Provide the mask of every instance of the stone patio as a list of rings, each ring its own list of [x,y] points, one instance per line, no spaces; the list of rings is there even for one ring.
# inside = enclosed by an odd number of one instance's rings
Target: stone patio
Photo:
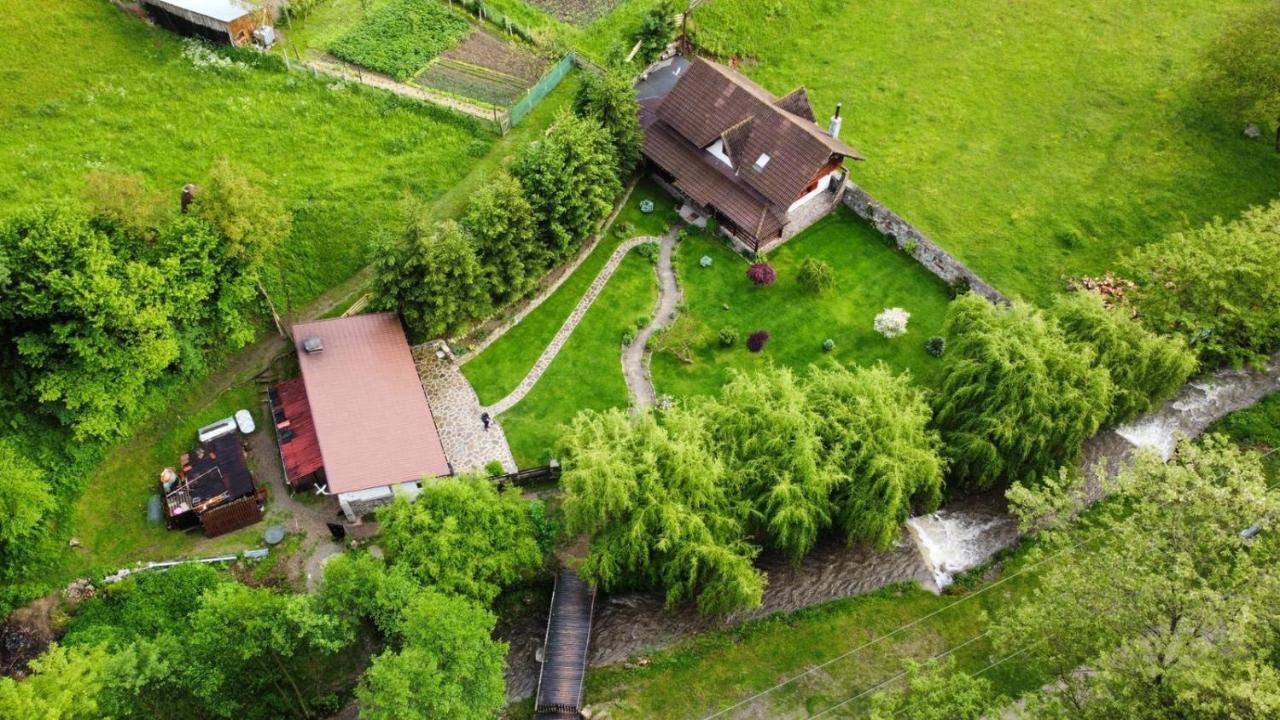
[[[451,351],[443,342],[437,341],[413,347],[413,357],[436,423],[446,456],[456,473],[483,471],[486,464],[497,459],[509,473],[518,470],[500,423],[495,418],[486,432],[481,421],[482,409],[474,390],[463,375]]]

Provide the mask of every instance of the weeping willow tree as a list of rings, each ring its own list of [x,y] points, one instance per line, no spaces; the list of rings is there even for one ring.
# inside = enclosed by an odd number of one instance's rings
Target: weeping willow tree
[[[805,390],[788,368],[772,368],[752,374],[735,372],[718,397],[703,408],[721,459],[729,466],[729,482],[733,484],[736,494],[750,505],[749,524],[755,535],[797,561],[811,550],[820,532],[831,525],[830,495],[836,476],[822,457],[817,417],[809,411]]]
[[[909,374],[895,374],[883,365],[853,369],[836,365],[814,370],[807,380],[806,389],[810,410],[814,416],[822,456],[833,476],[830,497],[834,523],[850,542],[866,542],[886,550],[898,540],[902,523],[910,516],[913,502],[923,511],[933,511],[941,500],[944,464],[939,454],[940,442],[937,433],[928,428],[932,413],[921,390],[912,386]]]
[[[1095,364],[1107,370],[1114,385],[1114,393],[1110,412],[1106,420],[1108,424],[1128,422],[1177,391],[1197,367],[1196,357],[1181,338],[1156,335],[1126,315],[1106,308],[1098,294],[1090,292],[1078,292],[1060,297],[1053,309],[1053,314],[1066,337],[1073,342],[1088,344],[1095,352]]]
[[[703,418],[690,411],[678,408],[663,412],[660,420],[652,414],[629,416],[625,411],[585,412],[575,418],[563,440],[565,471],[561,481],[566,530],[572,534],[587,534],[591,546],[580,570],[583,578],[607,591],[624,587],[664,589],[669,605],[694,597],[701,612],[723,612],[760,605],[765,577],[751,565],[758,549],[746,541],[740,511],[727,489],[724,466],[715,455]]]
[[[1001,480],[1033,483],[1079,455],[1084,440],[1094,434],[1110,412],[1113,389],[1107,369],[1095,365],[1093,349],[1069,342],[1053,322],[1030,306],[998,307],[971,293],[952,303],[945,325],[948,347],[941,386],[935,397],[935,426],[940,430],[954,479],[978,488],[986,488]]]

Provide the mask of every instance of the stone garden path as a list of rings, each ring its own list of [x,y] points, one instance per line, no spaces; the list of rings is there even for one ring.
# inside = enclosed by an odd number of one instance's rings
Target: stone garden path
[[[646,243],[660,243],[664,241],[664,237],[652,236],[639,236],[625,241],[618,246],[582,297],[573,311],[566,319],[551,341],[541,354],[529,372],[516,388],[506,397],[483,409],[494,416],[506,411],[522,400],[532,389],[550,365],[592,305],[629,251],[639,245]]]
[[[491,421],[489,429],[485,430],[481,417],[483,410],[473,388],[463,375],[448,346],[438,341],[413,348],[413,354],[418,373],[430,405],[446,456],[455,471],[459,473],[484,470],[486,465],[495,460],[501,463],[507,472],[515,472],[517,467],[500,423],[495,419]]]
[[[623,349],[622,358],[623,373],[633,407],[637,409],[643,409],[656,404],[656,393],[653,385],[650,367],[651,354],[646,349],[647,343],[655,332],[670,325],[675,320],[682,297],[682,292],[677,280],[673,265],[673,256],[677,241],[677,228],[672,228],[661,240],[657,269],[659,284],[659,301],[651,322],[639,331],[631,344]]]

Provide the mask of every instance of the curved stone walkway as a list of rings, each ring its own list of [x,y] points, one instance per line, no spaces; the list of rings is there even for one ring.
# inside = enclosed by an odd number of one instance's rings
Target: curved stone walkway
[[[511,408],[523,399],[539,380],[601,292],[628,252],[639,245],[646,243],[660,243],[665,239],[657,236],[639,236],[625,241],[618,246],[548,345],[543,351],[527,375],[510,394],[484,409],[495,416]]]
[[[656,402],[656,392],[653,385],[650,367],[651,354],[645,347],[655,332],[670,325],[675,320],[682,297],[682,291],[677,281],[672,260],[677,241],[677,228],[672,228],[661,240],[657,271],[659,282],[659,300],[651,322],[637,333],[634,341],[623,349],[622,358],[623,373],[633,407],[638,410],[653,406]]]

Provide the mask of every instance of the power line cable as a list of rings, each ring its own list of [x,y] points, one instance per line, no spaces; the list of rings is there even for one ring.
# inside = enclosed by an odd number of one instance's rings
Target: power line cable
[[[798,680],[884,640],[897,635],[942,613],[989,591],[1046,563],[1069,551],[1076,550],[1089,542],[1106,536],[1120,526],[1116,525],[1106,529],[1103,533],[1086,538],[1076,543],[1064,547],[1037,561],[1001,578],[995,582],[981,588],[919,618],[899,626],[887,633],[876,637],[830,659],[808,669],[727,707],[704,716],[701,720],[712,720],[772,693]],[[1279,446],[1259,455],[1259,460],[1264,459],[1280,450]],[[1214,479],[1221,480],[1228,474],[1224,472]]]

